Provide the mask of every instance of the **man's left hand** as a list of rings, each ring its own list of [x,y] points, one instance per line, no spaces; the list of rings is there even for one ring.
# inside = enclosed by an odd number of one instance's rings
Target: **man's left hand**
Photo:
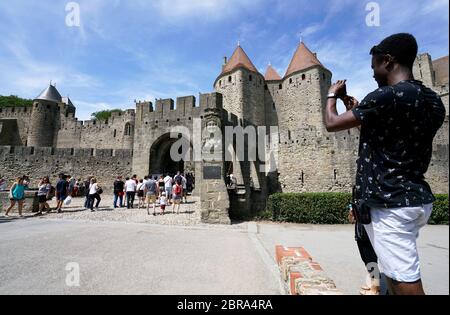
[[[337,96],[342,97],[346,96],[346,84],[347,80],[339,80],[330,87],[329,92],[330,93],[335,93]]]

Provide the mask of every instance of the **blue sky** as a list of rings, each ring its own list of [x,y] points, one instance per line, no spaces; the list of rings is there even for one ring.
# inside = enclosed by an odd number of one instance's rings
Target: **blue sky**
[[[258,69],[263,73],[269,62],[283,75],[300,40],[300,32],[308,47],[317,53],[322,63],[334,73],[334,79],[349,79],[349,93],[361,98],[376,87],[371,74],[369,49],[387,36],[399,32],[411,32],[418,38],[421,52],[429,52],[434,59],[448,55],[449,37],[448,0],[413,1],[409,0],[379,1],[381,22],[379,27],[367,27],[366,22],[366,4],[371,1],[353,0],[328,1],[324,0],[131,0],[79,0],[81,27],[66,27],[66,1],[58,0],[0,0],[0,94],[34,98],[53,80],[61,94],[70,97],[77,107],[77,116],[84,120],[89,119],[91,113],[98,110],[118,108],[134,108],[134,100],[150,100],[212,92],[214,80],[220,72],[224,55],[230,56],[239,41]]]

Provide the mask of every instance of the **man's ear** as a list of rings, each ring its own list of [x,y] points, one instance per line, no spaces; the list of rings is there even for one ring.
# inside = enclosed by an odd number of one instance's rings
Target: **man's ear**
[[[383,61],[385,65],[386,70],[391,71],[395,62],[395,57],[389,54],[386,54],[384,57]]]

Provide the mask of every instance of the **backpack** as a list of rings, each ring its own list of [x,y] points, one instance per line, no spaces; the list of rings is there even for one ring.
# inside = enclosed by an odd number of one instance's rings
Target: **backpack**
[[[181,195],[182,191],[182,189],[180,185],[176,185],[174,190],[174,194],[178,196]]]

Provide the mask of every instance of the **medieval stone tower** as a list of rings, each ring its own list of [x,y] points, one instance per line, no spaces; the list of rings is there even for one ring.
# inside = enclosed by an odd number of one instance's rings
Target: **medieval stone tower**
[[[55,146],[55,137],[56,129],[59,119],[59,104],[63,101],[61,96],[54,86],[51,85],[46,89],[34,100],[33,107],[33,111],[31,117],[30,126],[27,144],[33,147],[51,147]]]
[[[243,128],[252,127],[265,126],[266,121],[265,116],[265,81],[264,76],[260,74],[240,45],[236,49],[232,56],[223,66],[222,71],[214,83],[214,87],[217,92],[223,95],[223,107],[228,113],[229,124]],[[228,163],[226,167],[228,173],[233,173],[237,180],[236,198],[231,198],[235,203],[234,208],[239,209],[250,209],[252,205],[259,204],[262,198],[266,195],[265,185],[265,177],[260,175],[258,161],[249,161],[246,156],[246,161],[239,161],[236,157],[235,147],[226,149],[231,151],[234,158],[232,164]],[[256,146],[256,142],[252,142],[246,139],[245,147]]]

